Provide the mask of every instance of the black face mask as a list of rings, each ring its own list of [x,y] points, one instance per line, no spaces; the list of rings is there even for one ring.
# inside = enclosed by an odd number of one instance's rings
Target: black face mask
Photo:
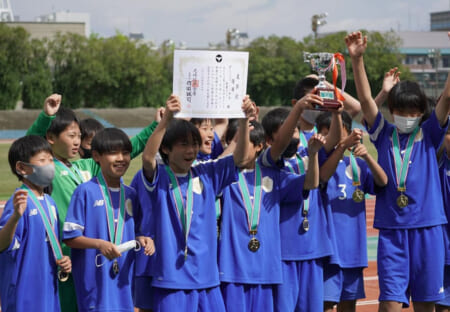
[[[83,152],[83,156],[82,157],[83,159],[92,158],[92,153],[91,149],[87,149],[82,147],[81,145],[80,148]]]
[[[284,151],[282,155],[285,158],[290,158],[295,155],[295,154],[297,151],[299,143],[300,140],[297,138],[292,138],[289,144],[285,150]]]

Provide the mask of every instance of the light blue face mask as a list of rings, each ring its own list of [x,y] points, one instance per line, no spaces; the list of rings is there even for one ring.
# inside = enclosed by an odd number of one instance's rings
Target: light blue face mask
[[[54,164],[49,164],[41,166],[28,163],[25,162],[21,162],[24,164],[28,166],[32,167],[33,171],[34,172],[28,175],[22,175],[23,177],[27,179],[32,183],[38,186],[45,187],[49,186],[51,184],[55,174],[55,168]]]

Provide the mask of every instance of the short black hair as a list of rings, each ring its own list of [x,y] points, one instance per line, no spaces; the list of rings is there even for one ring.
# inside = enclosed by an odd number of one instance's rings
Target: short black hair
[[[329,131],[331,124],[332,116],[332,112],[324,112],[317,117],[316,122],[316,126],[319,133],[320,133],[323,128],[327,128]],[[351,116],[348,112],[344,111],[341,113],[342,117],[342,121],[343,127],[349,132],[347,133],[351,133],[352,129],[352,121],[353,121]]]
[[[279,107],[271,110],[265,115],[261,122],[264,130],[267,137],[273,139],[273,135],[279,128],[284,122],[288,116],[290,112],[291,111],[287,108],[283,107]]]
[[[92,137],[98,132],[104,129],[104,126],[97,120],[93,118],[87,118],[82,120],[81,120],[79,124],[81,133],[81,139]]]
[[[29,135],[20,138],[13,142],[9,150],[8,157],[9,164],[11,169],[12,173],[18,177],[19,181],[22,181],[23,177],[19,175],[16,171],[16,163],[19,161],[29,163],[30,159],[35,155],[40,152],[47,152],[52,155],[53,155],[51,147],[49,143],[42,137],[35,135]]]
[[[163,148],[171,150],[176,143],[181,142],[188,142],[192,138],[193,142],[200,146],[202,143],[201,137],[198,128],[192,123],[188,121],[181,119],[173,119],[170,123],[163,137],[159,150],[161,156],[163,160],[167,165],[168,161],[168,155],[163,152]]]
[[[411,109],[415,109],[423,113],[427,113],[428,107],[428,100],[425,94],[420,87],[416,82],[408,81],[399,81],[389,92],[387,101],[389,110],[392,113],[394,109],[402,112],[407,111]]]
[[[105,153],[116,151],[126,151],[130,153],[132,152],[132,145],[130,140],[128,136],[121,129],[115,128],[106,128],[101,130],[94,135],[91,146],[92,146],[92,151],[96,151],[101,155]]]
[[[210,118],[192,118],[191,117],[190,122],[193,124],[197,126],[201,126],[201,124],[205,121],[211,120],[211,124],[213,124],[213,120]]]
[[[74,122],[79,126],[80,124],[79,120],[75,114],[73,110],[64,107],[60,107],[57,112],[55,117],[51,123],[50,126],[47,131],[47,134],[52,134],[58,137],[68,126]]]
[[[225,141],[228,145],[232,141],[238,129],[238,127],[239,119],[235,118],[231,119],[229,119],[228,122],[227,128],[225,134]]]
[[[302,98],[308,93],[316,87],[319,82],[319,80],[315,78],[309,77],[307,77],[297,82],[296,86],[294,87],[293,94],[293,98],[297,100],[301,99]]]
[[[253,120],[253,121],[250,122],[250,125],[254,127],[253,128],[250,132],[250,141],[254,146],[261,144],[262,144],[264,149],[265,145],[265,134],[263,126],[258,122]]]

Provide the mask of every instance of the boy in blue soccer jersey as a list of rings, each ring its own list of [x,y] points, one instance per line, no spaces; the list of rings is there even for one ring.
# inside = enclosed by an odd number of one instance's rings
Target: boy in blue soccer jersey
[[[277,286],[274,293],[276,311],[291,311],[296,310],[301,311],[322,310],[323,302],[323,260],[332,254],[332,238],[330,234],[331,230],[327,221],[327,217],[331,212],[328,206],[324,206],[320,190],[315,189],[310,191],[307,199],[297,203],[286,203],[281,206],[280,215],[281,248],[283,279],[283,283]],[[286,131],[290,126],[306,108],[312,109],[313,106],[322,104],[321,98],[314,94],[308,93],[298,101],[290,113],[286,108],[276,108],[267,113],[262,122],[266,133],[266,140],[270,143],[273,157],[283,156],[282,166],[285,171],[301,174],[307,172],[309,164],[309,151],[300,147],[302,155],[298,154],[299,146],[299,131],[294,129],[293,135]],[[326,157],[320,154],[331,151],[339,140],[341,135],[340,109],[333,114],[333,131],[326,139],[324,147],[319,154],[319,158]]]
[[[308,191],[318,186],[318,167],[317,152],[324,143],[324,139],[319,135],[315,135],[310,139],[309,146],[311,157],[311,169],[306,174],[298,175],[281,170],[275,165],[270,148],[262,153],[265,143],[265,135],[262,127],[259,123],[253,122],[253,129],[250,133],[250,146],[248,159],[239,169],[239,180],[223,190],[223,203],[221,233],[219,243],[219,264],[222,293],[227,311],[272,311],[274,306],[273,297],[274,288],[283,281],[281,262],[280,211],[280,206],[289,203],[300,203],[307,196]],[[291,133],[295,128],[295,119],[291,127]],[[293,134],[287,133],[288,138]]]
[[[355,311],[357,299],[365,298],[364,289],[363,268],[368,266],[367,253],[366,220],[365,207],[365,193],[374,194],[376,189],[384,187],[387,183],[387,177],[384,171],[368,153],[366,147],[359,142],[362,137],[362,129],[351,130],[352,120],[349,114],[344,111],[342,115],[343,127],[343,138],[332,153],[320,168],[321,182],[327,184],[326,190],[327,200],[331,207],[333,217],[328,221],[333,223],[335,248],[335,252],[324,266],[324,311],[332,311],[336,302],[338,311]],[[317,126],[319,133],[326,135],[330,128],[331,116],[328,112],[318,117]],[[353,148],[349,157],[344,155],[344,151]]]
[[[445,136],[443,145],[438,154],[439,168],[445,211],[448,221],[450,218],[450,127],[449,127]],[[445,298],[436,304],[436,312],[446,312],[450,311],[450,226],[447,224],[444,230],[445,256],[444,285],[444,290]]]
[[[197,128],[191,123],[184,120],[173,120],[173,115],[180,110],[181,105],[177,96],[171,95],[166,102],[166,110],[161,121],[150,138],[143,153],[143,172],[141,180],[147,191],[152,203],[151,207],[152,223],[150,232],[154,234],[157,250],[151,270],[154,302],[153,311],[226,311],[219,287],[219,276],[217,264],[217,251],[215,197],[229,184],[237,180],[237,171],[235,166],[243,163],[246,159],[248,130],[246,126],[249,117],[254,115],[255,109],[250,99],[245,96],[242,108],[247,117],[240,120],[241,130],[238,136],[237,148],[233,154],[216,160],[193,165],[199,150],[201,139]],[[165,164],[157,164],[156,157],[158,149]]]
[[[408,305],[411,296],[416,311],[433,311],[435,302],[444,298],[444,257],[443,224],[447,223],[443,204],[436,153],[446,133],[450,103],[450,78],[447,79],[444,91],[435,109],[427,120],[421,123],[422,116],[427,111],[427,99],[416,83],[405,81],[398,82],[390,91],[387,100],[389,109],[394,118],[394,124],[389,123],[380,113],[372,97],[364,66],[363,55],[367,47],[367,37],[363,37],[359,31],[348,35],[345,39],[352,62],[357,92],[370,136],[378,151],[378,162],[388,176],[388,184],[377,195],[375,211],[374,227],[379,229],[378,253],[377,260],[380,291],[380,311],[400,311],[403,305]]]
[[[137,239],[148,256],[154,252],[153,242],[149,237],[141,236],[136,237],[133,217],[133,213],[137,208],[138,202],[134,189],[125,186],[121,180],[129,166],[132,147],[130,141],[124,132],[115,128],[107,128],[97,133],[94,137],[92,143],[92,151],[94,160],[100,165],[101,171],[98,175],[89,181],[80,185],[75,191],[71,200],[64,226],[64,241],[72,250],[74,283],[77,295],[78,307],[80,311],[133,311],[134,307],[132,299],[132,278],[134,271],[133,265],[135,256],[133,250],[121,250],[119,245],[123,243],[131,243],[131,247],[135,247]]]
[[[63,281],[71,270],[71,261],[68,257],[63,255],[59,243],[59,233],[58,216],[55,203],[51,197],[44,193],[44,188],[51,184],[55,171],[51,147],[45,139],[37,136],[26,136],[17,140],[11,145],[8,156],[10,167],[12,171],[23,184],[7,202],[3,213],[0,219],[0,298],[2,311],[28,311],[49,312],[60,311],[57,282],[58,275]]]

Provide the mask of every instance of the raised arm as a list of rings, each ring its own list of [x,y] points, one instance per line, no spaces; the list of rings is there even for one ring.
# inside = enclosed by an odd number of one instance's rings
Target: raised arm
[[[332,112],[332,117],[328,134],[326,137],[326,143],[324,144],[324,148],[327,153],[333,151],[337,144],[341,141],[342,137],[342,114],[341,116],[342,109],[342,105],[339,110],[335,111]]]
[[[161,121],[156,128],[148,140],[143,153],[142,157],[143,167],[143,171],[145,175],[148,180],[153,180],[153,176],[156,168],[156,156],[167,128],[175,113],[181,110],[181,104],[178,96],[171,95],[166,102],[166,109]]]
[[[234,162],[237,167],[241,167],[246,161],[248,156],[249,138],[249,118],[255,118],[256,110],[254,103],[249,97],[250,96],[246,95],[243,100],[242,110],[245,114],[245,118],[239,119],[239,126],[237,134],[237,138],[236,147],[233,152],[233,156]]]
[[[318,156],[318,152],[325,143],[325,139],[322,135],[318,134],[314,134],[308,142],[308,154],[309,158],[308,163],[308,169],[305,175],[304,189],[309,190],[317,188],[319,184],[319,171]]]
[[[354,156],[357,157],[361,157],[367,164],[372,173],[374,181],[377,186],[382,187],[386,186],[388,182],[388,178],[385,172],[381,167],[370,155],[367,151],[366,147],[362,144],[358,144],[355,148],[353,152]]]
[[[393,67],[395,68],[391,68],[387,73],[386,71],[383,81],[382,88],[375,98],[374,100],[379,108],[380,107],[381,107],[384,102],[386,102],[389,93],[392,88],[400,81],[400,77],[399,77],[401,73],[402,72],[398,71],[398,67]]]
[[[450,75],[448,75],[447,78],[444,90],[439,100],[435,109],[435,112],[441,126],[443,126],[446,124],[450,111]],[[450,32],[448,32],[448,35],[450,39]]]
[[[161,107],[157,109],[155,116],[155,120],[146,127],[135,136],[130,139],[132,146],[132,150],[131,157],[132,159],[136,157],[143,151],[148,140],[151,135],[161,120],[163,111],[165,109]]]
[[[351,59],[355,82],[358,98],[360,102],[364,118],[369,126],[372,127],[376,119],[378,112],[378,108],[371,95],[371,89],[367,77],[364,65],[363,55],[367,47],[367,36],[362,36],[361,32],[354,32],[345,37],[345,40]]]
[[[346,150],[355,145],[359,143],[362,137],[362,130],[358,129],[354,129],[350,135],[340,141],[336,148],[333,152],[327,159],[320,168],[320,182],[327,182],[334,173],[340,160],[341,160]]]
[[[0,252],[8,248],[12,241],[18,225],[19,221],[27,207],[27,190],[17,190],[14,195],[13,200],[13,204],[14,210],[6,223],[3,228],[0,229]]]
[[[26,135],[37,135],[45,138],[47,130],[49,127],[56,114],[59,109],[62,100],[62,96],[58,94],[53,94],[45,99],[44,103],[43,110],[38,117],[30,127],[27,131]]]
[[[317,103],[317,105],[323,105],[323,101],[321,97],[315,94],[309,93],[297,101],[286,119],[280,127],[277,132],[276,137],[273,141],[270,152],[272,160],[278,160],[282,154],[289,144],[293,134],[299,118],[304,109],[313,109]]]

